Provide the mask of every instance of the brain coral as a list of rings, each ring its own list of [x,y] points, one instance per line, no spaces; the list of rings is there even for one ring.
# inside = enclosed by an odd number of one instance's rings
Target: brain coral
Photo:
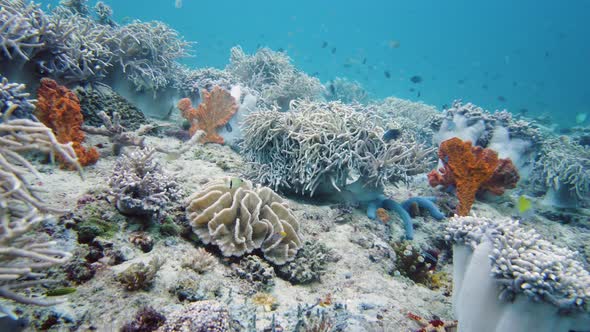
[[[188,198],[187,215],[193,230],[205,244],[214,244],[219,247],[224,256],[241,256],[254,250],[260,248],[266,259],[275,264],[281,265],[293,259],[302,245],[301,236],[299,232],[299,224],[283,199],[268,187],[259,187],[253,188],[251,182],[235,178],[225,177],[214,181],[201,191],[194,194]]]

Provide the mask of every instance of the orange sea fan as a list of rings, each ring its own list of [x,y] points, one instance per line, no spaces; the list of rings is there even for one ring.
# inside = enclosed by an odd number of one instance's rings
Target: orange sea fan
[[[188,98],[184,98],[179,101],[178,106],[184,118],[188,120],[191,124],[189,131],[191,137],[197,130],[201,130],[206,133],[200,140],[201,143],[213,143],[224,144],[223,138],[217,134],[216,129],[227,124],[238,108],[237,103],[230,93],[216,85],[211,92],[204,90],[202,92],[202,101],[199,105],[198,109],[195,110]]]
[[[71,142],[78,158],[79,163],[83,166],[95,163],[99,156],[98,151],[94,148],[88,149],[84,148],[81,144],[85,137],[81,129],[83,119],[78,98],[73,92],[65,87],[58,84],[54,80],[44,77],[38,90],[38,99],[35,114],[38,119],[53,131],[59,143],[67,143]]]
[[[457,214],[461,216],[468,215],[475,198],[477,192],[481,190],[487,190],[496,195],[501,195],[506,188],[514,188],[519,178],[517,171],[510,159],[499,159],[497,153],[490,149],[472,145],[471,141],[464,141],[455,137],[441,143],[438,154],[444,165],[439,171],[433,170],[427,175],[431,186],[442,185],[446,187],[455,186],[459,204],[457,208]]]

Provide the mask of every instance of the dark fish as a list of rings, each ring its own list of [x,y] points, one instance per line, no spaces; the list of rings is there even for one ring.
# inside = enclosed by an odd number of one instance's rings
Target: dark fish
[[[384,133],[383,138],[383,140],[386,142],[390,142],[388,141],[393,140],[399,138],[401,135],[401,130],[397,129],[389,129]]]
[[[413,76],[410,79],[411,82],[417,84],[417,83],[421,83],[423,80],[421,76],[417,75]]]
[[[261,48],[261,44],[259,42],[256,47],[256,49],[260,49]]]
[[[367,60],[367,58],[363,58],[362,64],[364,64],[362,65],[366,64]]]
[[[226,122],[225,128],[227,132],[232,132],[233,129],[229,122],[227,124]]]
[[[522,115],[526,115],[528,113],[528,109],[526,108],[521,108],[519,111],[520,114]]]
[[[506,98],[505,97],[500,95],[500,96],[497,97],[497,100],[501,102],[505,102],[506,100]]]
[[[415,88],[412,87],[410,88],[409,89],[410,92],[415,92]]]
[[[518,86],[518,82],[514,81],[513,80],[512,85],[513,87],[517,87]]]
[[[336,93],[335,86],[331,83],[329,86],[330,93],[333,95],[337,94]]]
[[[384,71],[384,73],[385,77],[389,79],[390,77],[391,79],[391,75],[389,71]]]
[[[421,92],[419,91],[418,90],[417,97],[420,97],[421,96]]]
[[[352,64],[348,63],[343,64],[343,67],[346,68],[351,68],[352,66]]]
[[[442,107],[443,111],[444,110],[448,109],[448,105],[447,104],[443,104]]]
[[[285,51],[284,48],[280,48],[279,47],[278,52],[282,52],[281,53]]]
[[[321,48],[325,48],[329,45],[328,44],[325,40],[322,44]]]
[[[318,73],[317,71],[313,73],[312,76],[316,76],[315,77],[319,76],[319,71]]]
[[[545,53],[545,57],[549,57],[549,53],[547,50]]]
[[[462,79],[458,80],[457,83],[461,85],[464,84],[465,81]]]
[[[331,53],[334,54],[336,53],[336,48],[334,48],[336,47],[332,48]]]
[[[434,270],[435,269],[438,262],[439,253],[438,250],[434,249],[430,249],[422,252],[421,255],[424,259],[424,262],[430,264],[430,270]]]
[[[488,85],[487,84],[483,84],[482,87],[482,89],[487,90],[488,89]]]

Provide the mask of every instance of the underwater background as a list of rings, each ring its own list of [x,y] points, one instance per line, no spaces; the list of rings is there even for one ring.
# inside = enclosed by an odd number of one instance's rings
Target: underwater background
[[[357,81],[374,97],[381,98],[392,95],[400,98],[423,101],[441,108],[456,99],[468,100],[490,110],[506,109],[514,113],[525,112],[530,117],[549,115],[553,123],[568,127],[576,124],[576,115],[590,112],[590,86],[586,83],[590,75],[590,45],[587,41],[590,28],[590,2],[583,0],[560,1],[542,0],[511,1],[507,0],[476,2],[465,0],[435,1],[398,1],[376,0],[364,3],[349,0],[253,1],[225,0],[222,5],[214,1],[182,0],[182,8],[176,8],[173,0],[136,0],[103,1],[112,7],[116,21],[135,19],[164,21],[187,39],[196,42],[194,57],[183,61],[194,66],[223,68],[227,63],[230,48],[239,44],[248,54],[266,46],[274,50],[284,49],[298,68],[326,83],[338,76]],[[414,75],[424,79],[419,84],[409,81]],[[59,0],[40,2],[55,5]]]

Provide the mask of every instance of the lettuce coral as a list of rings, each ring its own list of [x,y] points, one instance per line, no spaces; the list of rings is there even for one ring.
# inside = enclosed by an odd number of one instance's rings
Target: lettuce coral
[[[67,143],[71,142],[78,158],[79,163],[84,166],[93,164],[98,160],[99,156],[98,151],[94,148],[87,149],[81,145],[86,135],[81,130],[83,119],[78,98],[73,92],[64,86],[59,85],[56,81],[44,77],[38,90],[38,101],[36,111],[36,115],[40,121],[53,130],[59,143]]]

